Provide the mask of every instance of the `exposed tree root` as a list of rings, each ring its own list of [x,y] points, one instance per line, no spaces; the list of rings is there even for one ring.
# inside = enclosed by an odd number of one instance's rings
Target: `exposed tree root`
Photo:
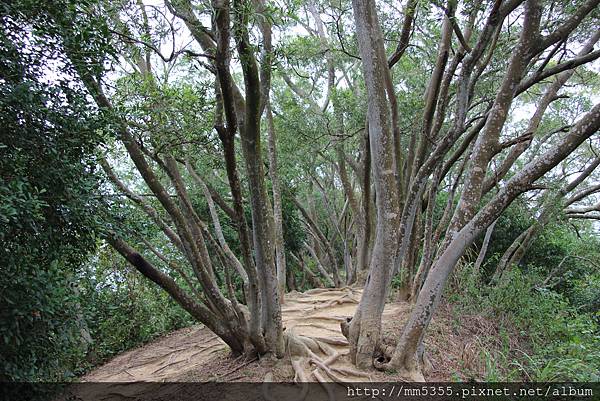
[[[346,294],[338,298],[332,300],[326,303],[313,308],[313,310],[317,309],[325,309],[329,308],[346,303],[358,304],[359,302],[358,300],[352,297],[352,295]]]
[[[317,337],[312,337],[316,340],[330,345],[343,346],[348,346],[348,343],[349,344],[347,340],[343,338],[337,338]]]
[[[311,296],[312,295],[326,293],[335,292],[340,290],[340,289],[320,288],[314,288],[316,289],[311,289],[304,292],[304,294]]]
[[[339,327],[347,325],[346,316],[352,313],[360,292],[349,288],[342,289],[317,289],[312,295],[304,296],[296,293],[288,294],[287,303],[283,309],[284,321],[287,328],[284,333],[286,368],[296,382],[317,382],[322,379],[329,382],[346,381],[370,381],[372,373],[361,372],[353,366],[349,358],[348,341],[341,335]],[[110,373],[96,373],[92,381],[157,381],[168,380],[172,377],[181,377],[183,371],[202,368],[203,362],[209,360],[219,353],[226,353],[226,346],[213,334],[204,328],[192,328],[166,338],[162,342],[146,350],[140,349],[118,358],[104,369]],[[225,380],[230,380],[241,372],[244,363],[257,355],[246,355],[237,359],[232,359],[229,366],[219,372],[212,373],[209,368],[205,373],[210,381],[217,374]],[[383,339],[378,349],[383,363],[389,362],[395,346],[394,342]],[[280,388],[271,386],[271,396],[281,400]],[[303,395],[299,385],[296,391],[292,391],[298,400],[312,397]],[[311,313],[307,315],[301,313],[307,310]],[[313,394],[310,385],[309,393]],[[267,364],[262,367],[274,365]]]
[[[299,299],[295,299],[296,304],[297,303],[306,304],[317,304],[321,302],[323,300],[317,299],[319,298],[315,299],[309,296],[305,296],[301,297],[296,297]]]
[[[373,367],[378,370],[383,371],[396,371],[401,376],[405,378],[409,381],[420,382],[424,382],[424,377],[423,373],[431,370],[432,365],[429,359],[424,352],[424,346],[419,347],[415,360],[416,369],[409,369],[393,365],[390,362],[396,348],[397,340],[389,337],[381,336],[380,340],[376,344],[373,356]],[[352,318],[349,317],[340,323],[340,328],[344,336],[349,340],[349,331]]]
[[[311,364],[317,366],[317,368],[311,372],[313,375],[318,372],[318,368],[322,370],[330,376],[334,381],[344,383],[346,380],[336,374],[336,372],[342,375],[346,376],[350,375],[360,377],[364,377],[368,379],[370,376],[363,372],[358,371],[358,370],[342,368],[333,367],[329,366],[332,362],[325,361],[318,359],[312,359],[310,361]]]
[[[304,323],[297,323],[299,324],[295,324],[294,327],[310,327],[320,329],[327,331],[333,332],[335,333],[339,333],[339,331],[330,327],[320,324]]]
[[[308,382],[314,380],[325,385],[322,386],[328,393],[330,400],[334,400],[335,398],[331,388],[325,384],[331,381],[338,382],[346,382],[350,376],[369,378],[368,374],[351,369],[336,367],[332,366],[341,356],[348,355],[335,350],[332,346],[347,346],[347,341],[342,339],[318,337],[309,337],[296,334],[292,328],[285,332],[284,336],[286,348],[286,353],[290,358],[292,368],[294,371],[294,382]],[[268,387],[262,389],[266,399],[273,400],[274,398],[268,391]],[[268,373],[265,377],[265,381],[272,377],[272,373]],[[330,378],[328,381],[323,374]]]
[[[333,321],[337,322],[341,322],[345,321],[345,318],[343,317],[339,317],[321,316],[311,316],[310,318],[313,320]]]
[[[354,304],[358,304],[359,301],[350,295],[346,294],[342,296],[324,303],[320,300],[312,301],[296,301],[296,302],[315,305],[312,308],[308,309],[304,307],[301,307],[285,309],[285,312],[288,313],[301,312],[303,316],[310,315],[316,311],[327,309],[340,305],[348,303]]]
[[[173,365],[175,365],[185,361],[178,361],[171,363],[172,360],[175,355],[176,354],[171,354],[167,362],[162,366],[152,372],[154,374],[159,372]]]
[[[290,313],[301,312],[303,313],[306,312],[306,308],[301,307],[298,307],[294,308],[286,308],[282,310],[286,313]]]
[[[301,383],[308,382],[308,380],[307,376],[305,373],[303,368],[302,367],[303,358],[298,358],[300,359],[292,360],[291,363],[295,373],[294,378],[294,383],[303,382]]]

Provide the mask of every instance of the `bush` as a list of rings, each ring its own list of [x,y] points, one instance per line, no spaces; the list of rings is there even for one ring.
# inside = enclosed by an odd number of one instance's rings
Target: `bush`
[[[508,350],[513,356],[507,361],[519,370],[522,378],[534,381],[594,381],[599,379],[600,365],[600,328],[591,313],[584,313],[571,305],[568,298],[561,294],[551,290],[535,288],[541,277],[535,274],[536,269],[530,267],[527,275],[518,269],[508,271],[497,286],[483,286],[473,273],[470,264],[458,272],[457,283],[450,296],[451,301],[457,304],[460,310],[469,313],[478,313],[498,322],[501,329],[525,342],[528,351]],[[509,379],[507,366],[496,366],[489,370],[504,372],[502,379]]]
[[[3,277],[0,286],[0,314],[2,322],[0,326],[0,380],[33,381],[56,381],[67,380],[74,377],[77,364],[84,357],[86,344],[81,334],[83,320],[78,319],[80,308],[77,298],[71,290],[69,277],[58,263],[51,263],[46,270],[18,268],[14,265],[10,265],[3,269]]]
[[[132,269],[122,257],[108,249],[101,251],[95,266],[82,281],[81,293],[85,303],[87,320],[93,342],[88,353],[88,368],[105,360],[109,357],[147,342],[160,335],[192,324],[192,318],[172,300],[167,293]]]

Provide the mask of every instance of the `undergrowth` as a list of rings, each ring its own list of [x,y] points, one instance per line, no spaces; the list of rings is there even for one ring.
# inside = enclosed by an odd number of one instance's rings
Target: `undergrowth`
[[[526,274],[518,269],[507,271],[500,282],[495,285],[483,284],[478,274],[473,273],[472,264],[467,264],[459,270],[449,295],[449,301],[455,305],[460,313],[479,314],[497,323],[500,336],[499,346],[497,350],[483,352],[481,356],[485,365],[484,380],[489,381],[506,381],[517,380],[540,381],[598,381],[600,369],[600,326],[598,322],[599,312],[587,311],[562,294],[546,288],[539,288],[540,278],[531,267]]]

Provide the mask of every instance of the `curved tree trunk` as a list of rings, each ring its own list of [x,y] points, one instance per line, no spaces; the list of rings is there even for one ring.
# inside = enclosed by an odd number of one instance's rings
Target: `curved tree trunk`
[[[535,181],[562,161],[583,142],[600,128],[600,104],[598,104],[575,125],[567,136],[546,152],[529,163],[518,173],[454,236],[432,267],[420,292],[416,303],[389,362],[379,365],[382,369],[391,368],[397,369],[407,376],[413,379],[423,379],[417,357],[417,351],[423,339],[425,332],[440,301],[447,279],[468,246],[489,227],[512,202],[519,195],[530,188]]]
[[[479,275],[481,267],[485,258],[494,228],[498,220],[495,220],[487,229],[477,258],[474,264],[473,271],[474,275]]]

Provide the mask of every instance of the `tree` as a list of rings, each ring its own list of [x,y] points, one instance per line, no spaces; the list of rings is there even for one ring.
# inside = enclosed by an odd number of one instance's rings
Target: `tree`
[[[374,183],[377,196],[376,206],[377,212],[377,225],[369,275],[362,298],[348,331],[348,335],[351,346],[351,352],[358,366],[362,368],[368,367],[381,331],[381,316],[385,303],[385,293],[390,281],[395,259],[398,232],[397,227],[400,215],[398,197],[398,190],[394,176],[396,169],[394,154],[394,142],[389,107],[389,87],[391,79],[374,1],[354,1],[353,5],[357,29],[357,35],[367,91],[369,136]]]
[[[56,25],[67,57],[100,110],[114,119],[118,137],[140,177],[159,203],[153,204],[137,194],[120,178],[107,156],[100,165],[118,190],[141,208],[185,258],[185,262],[202,289],[200,298],[189,293],[195,287],[184,288],[133,247],[127,240],[127,230],[117,226],[105,239],[141,273],[164,289],[188,312],[222,338],[235,353],[283,354],[281,315],[274,257],[273,217],[266,191],[262,162],[260,130],[263,97],[262,84],[266,79],[259,78],[259,70],[247,29],[251,7],[245,2],[214,2],[216,41],[202,26],[192,10],[191,3],[182,1],[166,4],[169,11],[185,23],[213,62],[209,69],[216,74],[217,103],[214,125],[221,143],[233,203],[230,207],[218,194],[205,185],[191,158],[184,156],[181,144],[160,143],[160,136],[169,132],[171,119],[160,96],[169,87],[162,83],[154,65],[154,57],[166,64],[169,60],[153,44],[152,29],[146,5],[138,3],[139,21],[121,21],[119,5],[85,5],[65,10],[46,9]],[[144,103],[149,119],[136,120],[135,115],[127,112],[127,103],[117,105],[106,95],[97,60],[89,60],[88,44],[80,41],[81,27],[74,23],[83,13],[89,13],[104,19],[100,25],[119,39],[123,51],[120,55],[133,67],[131,78],[151,101]],[[241,262],[228,246],[219,226],[219,218],[213,207],[211,213],[215,235],[201,217],[190,194],[189,177],[203,187],[203,194],[211,206],[215,200],[233,221],[238,232],[242,257]],[[252,236],[248,230],[236,157],[235,138],[238,131],[240,135],[252,217]],[[229,64],[230,13],[233,15],[233,34],[242,63],[245,99],[232,80]],[[243,293],[249,309],[239,303],[231,277],[233,270],[243,279]],[[220,288],[215,263],[222,263],[227,283],[225,288]],[[142,141],[147,131],[154,148],[150,151]],[[163,262],[168,259],[152,246],[145,244]],[[190,176],[184,176],[184,166]],[[171,60],[180,55],[172,53]],[[175,135],[172,140],[182,140]]]
[[[465,176],[458,204],[451,216],[445,238],[428,270],[413,310],[394,351],[379,349],[374,353],[380,341],[379,331],[361,333],[357,336],[353,333],[362,323],[363,303],[381,304],[385,298],[389,287],[389,277],[379,286],[366,285],[361,304],[349,325],[349,339],[357,345],[356,361],[359,366],[369,367],[373,356],[384,355],[376,364],[379,368],[398,368],[411,378],[420,378],[420,363],[423,337],[432,315],[440,301],[445,282],[465,250],[502,212],[518,195],[532,188],[533,183],[567,157],[598,130],[598,105],[571,127],[568,133],[544,153],[526,164],[521,171],[505,181],[496,194],[482,206],[482,195],[491,188],[485,188],[484,181],[491,161],[503,148],[527,141],[531,133],[513,143],[500,143],[499,139],[514,98],[544,78],[572,68],[598,55],[589,48],[566,64],[562,62],[551,68],[545,68],[555,54],[556,43],[564,42],[598,3],[593,1],[584,2],[561,21],[546,20],[543,25],[550,33],[545,35],[541,34],[542,8],[536,1],[527,1],[524,6],[525,14],[518,42],[490,106],[467,124],[467,116],[474,108],[475,89],[494,52],[503,20],[521,5],[521,1],[495,3],[487,13],[486,22],[478,29],[478,35],[474,46],[467,44],[474,28],[470,19],[466,35],[462,33],[454,16],[456,4],[452,1],[443,7],[446,22],[442,29],[438,61],[430,79],[425,104],[423,130],[418,147],[409,149],[409,186],[400,192],[406,194],[399,223],[399,245],[395,253],[397,265],[406,259],[418,207],[422,204],[428,178],[433,174],[434,180],[429,190],[436,191],[435,186],[448,171],[444,161],[453,145],[474,121],[479,120],[457,151],[459,157],[449,154],[450,167],[469,147],[468,143],[474,140],[465,169]],[[455,112],[451,115],[452,124],[430,149],[429,157],[425,157],[430,138],[440,134],[430,129],[438,124],[428,124],[430,118],[444,119],[445,108],[448,103],[448,88],[459,65],[462,69],[455,84]],[[374,2],[353,2],[360,44],[361,40],[361,24],[377,31],[375,37],[381,36]],[[363,52],[372,52],[375,47],[372,42],[369,46],[362,46],[361,55],[367,92],[376,92],[381,100],[386,93],[386,88],[368,75],[375,68],[373,58]],[[457,38],[460,49],[446,68],[448,37],[453,32]],[[390,252],[374,251],[369,280],[389,273],[379,270],[389,268],[374,263],[378,254],[387,256]],[[369,114],[370,135],[379,135],[382,126],[377,120],[385,112],[381,112],[376,116]],[[387,110],[383,101],[370,96],[368,109]],[[381,72],[387,65],[385,58],[379,57],[374,61]],[[376,182],[382,178],[375,178],[377,194],[388,194]],[[389,210],[382,203],[378,203],[378,214]],[[386,223],[378,218],[378,230],[382,230]],[[515,162],[508,157],[504,159],[510,166]],[[476,14],[484,10],[472,9],[470,15]],[[446,70],[443,77],[439,67]],[[378,77],[387,76],[384,71]],[[385,154],[391,155],[389,147]],[[431,109],[436,102],[436,111]],[[589,41],[595,43],[596,37]]]
[[[568,177],[575,173],[595,177],[597,113],[584,86],[595,81],[589,64],[600,56],[594,48],[600,36],[594,29],[596,0],[582,0],[569,7],[557,1],[515,0],[477,4],[452,0],[427,4],[411,0],[404,2],[401,13],[387,4],[366,0],[335,4],[316,1],[286,3],[287,9],[280,11],[267,2],[167,0],[163,6],[141,2],[88,2],[67,7],[42,7],[36,12],[52,24],[52,39],[58,42],[67,68],[93,100],[117,139],[104,148],[99,164],[111,185],[102,189],[114,208],[134,206],[147,220],[134,225],[113,218],[104,239],[138,271],[168,293],[187,312],[223,339],[235,354],[284,355],[284,344],[299,340],[282,328],[281,307],[287,286],[291,289],[297,275],[312,286],[365,285],[356,314],[341,328],[349,340],[352,358],[360,368],[398,369],[411,378],[420,378],[424,355],[423,337],[443,294],[443,287],[467,249],[485,233],[484,244],[492,241],[493,223],[516,198],[547,205],[563,202],[565,216],[596,217],[596,204],[574,203],[598,192],[593,183],[566,201],[555,197],[555,188],[574,186]],[[400,281],[401,299],[414,303],[414,310],[395,348],[382,346],[381,316],[392,282]],[[522,123],[517,116],[532,106],[535,110],[528,122]],[[508,259],[519,260],[513,248]]]

